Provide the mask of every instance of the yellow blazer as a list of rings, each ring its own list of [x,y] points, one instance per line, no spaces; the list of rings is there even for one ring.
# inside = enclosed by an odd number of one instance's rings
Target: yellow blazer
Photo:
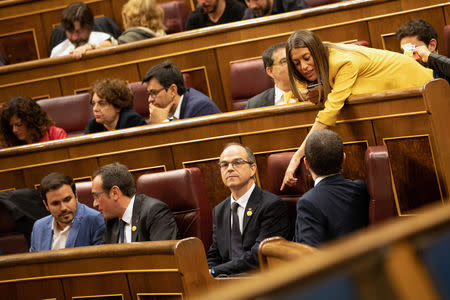
[[[331,126],[335,125],[339,112],[343,106],[346,99],[351,95],[376,93],[391,90],[419,87],[421,87],[428,81],[433,79],[433,74],[432,70],[424,67],[417,62],[412,58],[399,53],[383,50],[353,45],[339,44],[329,44],[329,80],[331,87],[331,91],[324,103],[324,109],[318,113],[316,120],[324,124]],[[306,83],[297,81],[297,87],[301,90],[306,89]],[[293,97],[292,92],[285,93],[284,100]],[[333,45],[335,45],[344,49],[333,48]]]

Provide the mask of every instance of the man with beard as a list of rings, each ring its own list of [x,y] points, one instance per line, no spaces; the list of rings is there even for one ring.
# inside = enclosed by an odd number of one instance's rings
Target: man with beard
[[[78,202],[77,197],[75,183],[71,177],[58,173],[51,173],[42,179],[40,187],[40,191],[45,207],[51,214],[35,222],[31,236],[31,243],[30,252],[42,251],[93,245],[100,244],[105,230],[105,223],[102,214]]]
[[[86,4],[79,2],[74,2],[67,6],[63,11],[61,22],[67,37],[68,38],[53,48],[50,57],[55,57],[67,55],[72,55],[75,59],[79,59],[88,51],[94,49],[117,44],[117,41],[109,34],[102,32],[92,31],[94,20],[92,12]]]
[[[401,49],[405,49],[405,45],[413,45],[413,58],[423,65],[433,70],[433,78],[442,78],[450,82],[450,58],[437,53],[438,39],[438,34],[431,24],[424,20],[420,19],[414,19],[402,25],[398,30],[396,34],[400,42]]]
[[[303,9],[309,7],[305,0],[244,0],[248,7],[245,11],[242,20],[271,15],[287,12]]]
[[[245,7],[242,3],[235,0],[198,0],[198,4],[196,9],[189,15],[186,26],[186,30],[190,30],[214,25],[227,23],[241,20],[244,13]]]

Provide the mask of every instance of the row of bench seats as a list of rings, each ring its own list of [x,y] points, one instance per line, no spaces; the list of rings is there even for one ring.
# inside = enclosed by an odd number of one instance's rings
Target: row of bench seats
[[[212,233],[212,212],[210,202],[206,190],[201,172],[198,168],[186,168],[161,173],[145,174],[138,177],[136,184],[138,193],[145,194],[159,199],[167,204],[173,213],[182,237],[199,237],[207,250],[210,246]],[[370,197],[369,215],[371,225],[395,216],[395,204],[391,186],[391,181],[389,169],[389,160],[386,148],[381,146],[369,147],[366,153],[365,163],[367,171],[367,176],[366,180]],[[279,196],[287,203],[292,225],[296,221],[296,203],[300,196],[312,187],[311,181],[302,162],[298,176],[300,180],[296,186],[285,189],[282,193],[279,189],[285,171],[293,152],[271,154],[268,158],[267,172],[269,176],[269,191]],[[4,253],[12,253],[26,251],[27,247],[23,234],[16,232],[13,221],[6,212],[0,210],[2,216],[0,224],[0,250]],[[80,202],[93,208],[93,199],[91,193],[91,181],[83,181],[76,183],[78,198]]]

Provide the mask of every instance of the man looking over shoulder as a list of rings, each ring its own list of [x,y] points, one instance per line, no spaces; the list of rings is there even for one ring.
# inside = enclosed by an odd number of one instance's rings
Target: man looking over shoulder
[[[102,32],[92,31],[94,23],[94,18],[91,10],[85,3],[79,2],[75,2],[68,5],[63,11],[61,24],[65,31],[67,39],[62,42],[53,48],[50,57],[55,57],[67,55],[71,55],[76,59],[80,59],[87,51],[98,48],[105,47],[112,45],[116,45],[117,41],[109,34]]]
[[[261,241],[268,237],[281,236],[290,239],[290,229],[289,218],[286,204],[277,196],[257,187],[255,178],[256,170],[255,157],[249,148],[236,143],[232,143],[225,146],[220,158],[219,164],[223,183],[230,189],[231,195],[213,209],[213,242],[207,254],[208,263],[212,276],[240,274],[258,268],[258,248]]]
[[[276,14],[298,10],[310,7],[305,0],[245,0],[245,2],[248,6],[244,13],[242,20],[251,19],[251,18],[267,16]]]
[[[262,58],[267,75],[273,79],[275,84],[274,87],[267,90],[249,99],[246,106],[246,109],[268,106],[286,104],[284,98],[284,93],[290,91],[290,83],[288,73],[288,69],[286,57],[286,43],[278,43],[271,46],[264,51],[262,55]],[[290,99],[289,103],[296,103],[295,99]]]
[[[197,2],[198,4],[196,8],[188,17],[186,25],[186,30],[195,29],[210,26],[232,22],[241,20],[243,15],[246,8],[244,4],[239,1],[235,0],[198,0]]]
[[[302,196],[297,203],[297,214],[294,241],[312,246],[316,246],[322,243],[344,235],[368,225],[368,212],[369,196],[364,182],[360,180],[353,181],[345,178],[341,173],[343,160],[345,156],[341,139],[334,131],[323,129],[312,132],[306,141],[305,152],[305,165],[314,180],[314,187]]]
[[[90,208],[85,205],[78,202],[75,184],[71,177],[58,173],[51,173],[43,178],[41,182],[40,189],[44,204],[47,209],[51,214],[35,222],[31,236],[31,243],[30,252],[34,252],[93,245],[96,245],[101,243],[105,227],[104,218],[99,212]]]
[[[170,62],[166,61],[151,68],[144,76],[143,82],[147,82],[147,87],[150,117],[151,123],[158,123],[162,122],[208,115],[212,114],[221,113],[221,112],[214,102],[206,95],[192,88],[186,88],[184,83],[183,76],[178,68]]]
[[[437,53],[438,43],[438,35],[435,29],[427,21],[420,19],[414,19],[402,25],[398,30],[396,34],[400,42],[401,49],[404,49],[406,44],[411,44],[415,47],[412,54],[416,60],[425,66],[433,70],[433,78],[442,78],[446,80],[450,83],[450,58]]]
[[[140,194],[136,194],[136,190],[133,177],[126,166],[117,162],[103,166],[93,174],[92,189],[92,193],[94,200],[94,205],[104,216],[106,220],[106,229],[104,237],[104,243],[108,244],[117,243],[124,243],[144,241],[172,240],[177,239],[178,229],[174,218],[170,210],[167,205],[159,200]]]

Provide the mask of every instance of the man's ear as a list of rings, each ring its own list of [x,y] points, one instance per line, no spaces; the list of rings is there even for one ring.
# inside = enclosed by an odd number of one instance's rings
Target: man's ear
[[[310,172],[310,167],[309,163],[306,158],[305,156],[303,159],[305,166],[308,172],[309,170]]]
[[[432,38],[429,43],[428,46],[429,47],[427,47],[430,52],[434,52],[437,51],[437,40],[433,38]]]
[[[177,95],[178,95],[178,89],[176,85],[176,84],[173,83],[169,88],[168,90],[169,90],[171,96],[173,97]]]
[[[45,200],[43,200],[43,203],[45,207],[47,210],[48,211],[50,211],[47,204]]]
[[[110,197],[114,200],[116,201],[122,194],[122,193],[119,187],[117,186],[113,186],[110,191],[109,194],[110,192]]]
[[[342,164],[343,166],[346,160],[346,154],[347,153],[343,152],[343,157]]]
[[[272,78],[273,80],[274,78],[272,67],[266,67],[265,69],[268,76]]]

